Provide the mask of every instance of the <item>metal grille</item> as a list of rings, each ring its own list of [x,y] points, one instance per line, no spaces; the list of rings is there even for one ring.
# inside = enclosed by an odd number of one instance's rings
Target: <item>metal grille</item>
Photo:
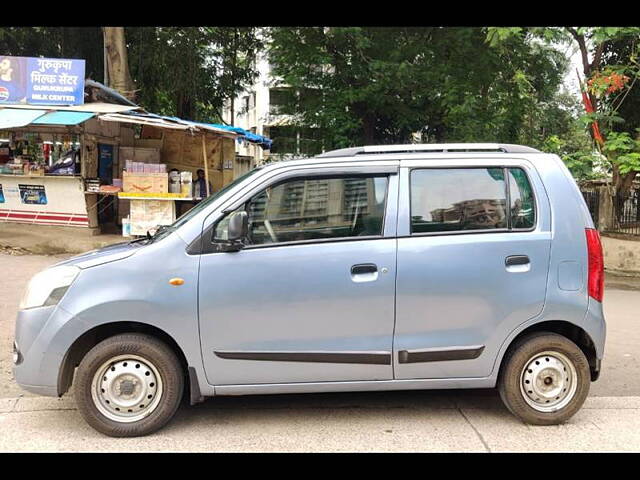
[[[611,232],[635,235],[640,235],[640,190],[631,190],[629,193],[616,196],[614,200],[614,212]]]
[[[599,225],[599,215],[600,193],[598,190],[593,191],[581,191],[584,198],[596,228],[597,229]]]

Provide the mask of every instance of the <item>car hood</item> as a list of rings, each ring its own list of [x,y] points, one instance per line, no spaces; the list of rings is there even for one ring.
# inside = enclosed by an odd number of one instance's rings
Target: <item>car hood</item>
[[[127,242],[123,242],[95,250],[84,253],[61,262],[55,265],[73,265],[78,267],[84,269],[111,262],[124,259],[129,257],[145,246],[142,242],[137,242],[133,243]]]

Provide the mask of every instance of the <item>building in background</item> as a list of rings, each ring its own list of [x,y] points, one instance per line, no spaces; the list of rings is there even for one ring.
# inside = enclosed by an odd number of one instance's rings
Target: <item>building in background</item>
[[[285,160],[291,158],[309,157],[323,152],[322,141],[317,129],[296,127],[295,116],[283,114],[284,106],[298,103],[314,93],[313,91],[299,92],[287,86],[272,75],[272,69],[265,54],[259,54],[256,60],[256,68],[259,74],[254,84],[249,87],[235,98],[233,112],[229,101],[223,108],[223,119],[225,123],[236,126],[255,134],[270,138],[273,142],[270,150],[264,150],[256,144],[242,141],[236,143],[236,158],[238,162],[259,165],[266,162]]]

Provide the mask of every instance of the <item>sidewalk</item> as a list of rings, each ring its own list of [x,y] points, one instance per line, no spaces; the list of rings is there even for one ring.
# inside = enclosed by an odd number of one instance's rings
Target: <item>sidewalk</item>
[[[605,272],[605,284],[606,288],[610,289],[633,290],[640,290],[640,276],[633,276],[621,275],[609,272]]]
[[[120,235],[106,234],[96,234],[94,229],[78,227],[65,227],[23,224],[0,222],[0,251],[11,254],[38,254],[42,255],[77,254],[127,240]]]
[[[192,407],[182,406],[172,421],[156,434],[140,438],[116,439],[99,434],[84,422],[71,398],[54,399],[41,397],[0,400],[0,451],[196,451],[219,452],[277,451],[282,452],[374,451],[465,452],[579,452],[640,451],[640,397],[589,397],[579,412],[564,425],[546,427],[525,425],[509,413],[502,405],[497,395],[480,395],[467,391],[453,392],[412,392],[234,397],[218,397]]]

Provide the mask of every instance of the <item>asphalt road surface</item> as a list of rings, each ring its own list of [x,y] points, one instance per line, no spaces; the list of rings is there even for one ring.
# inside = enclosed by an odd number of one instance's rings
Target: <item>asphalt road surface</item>
[[[509,413],[494,390],[413,391],[232,397],[212,398],[197,406],[182,405],[175,418],[163,429],[148,437],[129,439],[113,439],[96,432],[83,421],[70,394],[58,399],[33,395],[20,389],[12,379],[11,345],[13,338],[15,313],[27,281],[35,273],[65,257],[0,254],[0,332],[0,451],[202,451],[211,452],[234,451],[350,451],[498,452],[563,451],[640,451],[640,384],[636,374],[640,366],[640,324],[637,313],[640,309],[640,292],[609,287],[605,293],[605,310],[608,328],[603,371],[599,380],[591,385],[590,395],[582,409],[568,422],[562,426],[540,427],[525,425]]]

